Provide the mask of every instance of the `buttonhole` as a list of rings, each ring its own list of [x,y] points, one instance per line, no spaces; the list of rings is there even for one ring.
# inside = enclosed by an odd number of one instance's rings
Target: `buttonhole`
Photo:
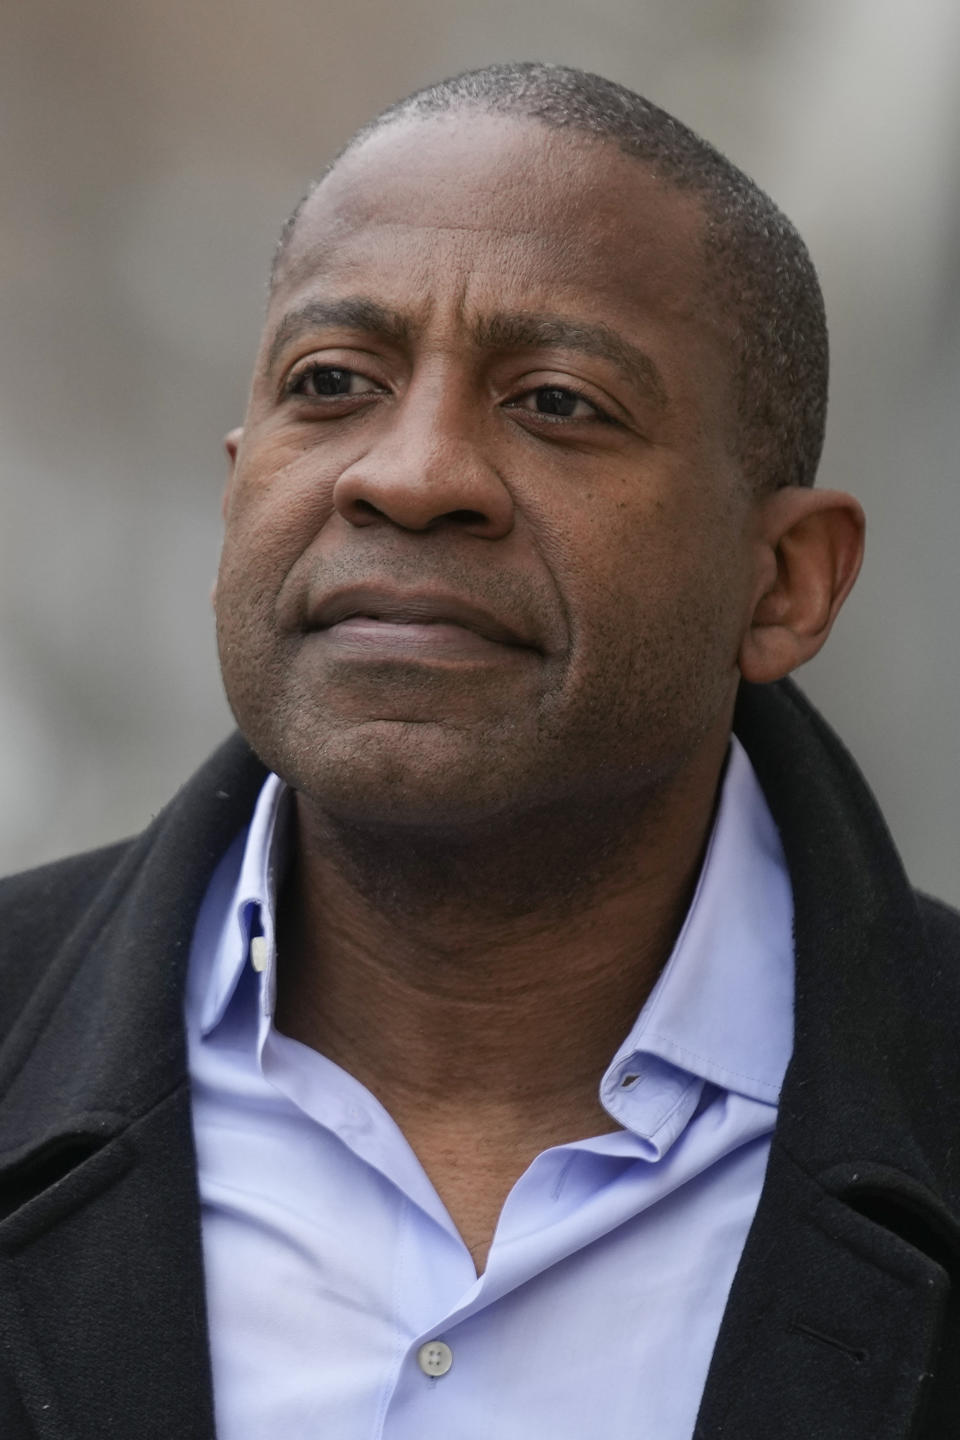
[[[639,1079],[639,1075],[632,1073],[624,1076],[620,1083],[621,1088],[630,1088]]]
[[[836,1349],[858,1364],[867,1359],[868,1352],[864,1349],[849,1345],[838,1337],[827,1334],[796,1317],[788,1323],[788,1330]]]

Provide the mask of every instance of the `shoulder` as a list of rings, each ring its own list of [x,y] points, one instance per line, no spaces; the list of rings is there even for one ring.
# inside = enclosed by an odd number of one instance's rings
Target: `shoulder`
[[[9,1020],[20,1014],[61,945],[83,921],[92,903],[130,852],[133,842],[127,841],[77,855],[0,879],[0,983],[4,996],[3,1013]],[[7,1027],[0,1024],[0,1035]]]
[[[934,958],[946,962],[952,962],[960,973],[960,911],[943,901],[917,891],[917,901],[922,923]]]
[[[904,1002],[909,997],[915,1012],[927,1024],[934,1024],[937,1034],[945,1032],[952,1037],[950,1044],[954,1058],[960,1057],[960,913],[951,905],[921,892],[915,893],[923,943],[904,956],[905,968]]]
[[[95,958],[107,933],[135,954],[140,939],[162,922],[171,933],[188,932],[211,872],[235,834],[247,821],[266,771],[238,735],[222,744],[140,836],[0,879],[0,1044],[52,970],[57,972],[57,984],[70,983],[70,966],[89,954]]]
[[[114,868],[133,842],[126,839],[101,848],[69,856],[53,862],[0,878],[0,912],[6,924],[21,921],[35,913],[38,907],[69,905],[73,898],[81,899]]]

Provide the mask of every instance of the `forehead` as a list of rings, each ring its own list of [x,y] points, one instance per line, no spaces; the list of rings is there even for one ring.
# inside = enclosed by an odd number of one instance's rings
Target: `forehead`
[[[546,301],[588,310],[602,304],[609,318],[628,319],[654,308],[689,321],[704,320],[703,216],[696,200],[657,180],[644,166],[607,142],[525,120],[474,112],[392,122],[345,155],[307,202],[289,243],[276,288],[280,300],[315,283],[338,285],[372,273],[425,299],[441,289],[459,287],[464,305],[496,286],[500,300],[541,309]]]

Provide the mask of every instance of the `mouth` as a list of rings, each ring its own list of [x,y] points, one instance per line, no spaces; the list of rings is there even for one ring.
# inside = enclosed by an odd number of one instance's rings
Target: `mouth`
[[[367,584],[340,590],[324,598],[311,614],[311,626],[329,642],[347,650],[399,657],[406,653],[415,659],[489,659],[509,649],[527,651],[538,649],[532,637],[493,612],[451,593],[431,590],[401,591]]]

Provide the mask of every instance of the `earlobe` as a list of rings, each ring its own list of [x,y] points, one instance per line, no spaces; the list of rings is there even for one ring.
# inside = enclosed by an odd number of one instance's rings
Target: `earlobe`
[[[744,680],[765,684],[785,676],[810,659],[821,649],[860,569],[863,554],[865,519],[860,503],[846,493],[792,488],[774,493],[762,506],[759,520],[762,563],[758,567],[758,592],[754,598],[750,622],[742,642],[738,665]]]

